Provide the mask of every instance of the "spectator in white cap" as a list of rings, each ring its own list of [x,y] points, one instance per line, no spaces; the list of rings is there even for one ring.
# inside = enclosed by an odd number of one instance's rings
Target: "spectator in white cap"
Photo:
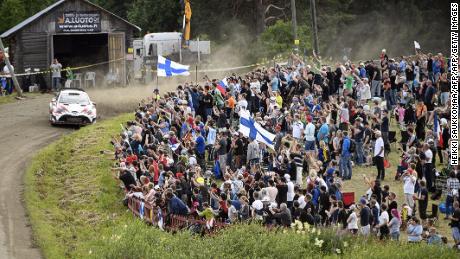
[[[347,220],[347,229],[353,234],[357,234],[358,230],[358,218],[355,210],[356,208],[356,207],[354,204],[349,207],[350,213]]]

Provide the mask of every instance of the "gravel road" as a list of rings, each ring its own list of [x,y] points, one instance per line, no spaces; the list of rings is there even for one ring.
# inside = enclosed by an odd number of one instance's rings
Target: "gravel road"
[[[30,160],[37,151],[64,135],[76,130],[76,127],[50,127],[48,120],[49,103],[53,95],[45,94],[28,98],[26,100],[8,104],[0,105],[0,239],[0,259],[6,258],[10,259],[41,258],[40,249],[34,245],[31,231],[24,207],[22,194],[23,190],[23,177]],[[136,108],[139,101],[149,95],[152,91],[153,87],[139,86],[140,87],[90,89],[88,92],[92,100],[97,103],[98,114],[99,120],[125,112],[132,111]],[[171,90],[164,86],[160,86],[160,90]]]
[[[30,227],[25,212],[22,195],[23,189],[23,177],[29,161],[38,150],[65,134],[70,132],[74,129],[61,127],[50,127],[47,119],[49,102],[53,95],[46,94],[37,96],[24,101],[8,104],[0,105],[0,178],[0,258],[41,258],[40,250],[33,245]]]

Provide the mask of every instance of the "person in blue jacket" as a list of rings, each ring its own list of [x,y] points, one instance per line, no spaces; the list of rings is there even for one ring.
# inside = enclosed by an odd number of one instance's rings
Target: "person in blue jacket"
[[[166,195],[166,197],[168,201],[168,211],[170,214],[177,215],[181,215],[185,216],[188,215],[189,211],[189,210],[186,204],[180,199],[172,193],[168,192]]]
[[[343,180],[350,180],[352,176],[351,156],[350,149],[351,141],[348,135],[348,131],[343,131],[344,139],[343,137],[342,147],[339,165],[340,163],[339,171],[340,169],[341,176]]]

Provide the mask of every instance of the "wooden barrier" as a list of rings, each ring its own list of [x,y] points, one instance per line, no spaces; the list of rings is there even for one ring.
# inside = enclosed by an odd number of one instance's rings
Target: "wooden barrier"
[[[169,216],[166,211],[161,211],[161,216],[163,219],[163,228],[169,231],[176,231],[189,228],[190,226],[197,225],[204,229],[206,233],[210,234],[228,226],[229,225],[221,220],[215,220],[212,228],[207,230],[206,225],[206,220],[202,219],[195,215],[188,215],[186,216],[169,214]],[[144,202],[144,207],[143,220],[147,223],[157,227],[160,219],[158,208],[153,207],[150,205]],[[140,218],[141,216],[140,208],[141,208],[143,201],[137,197],[133,196],[128,198],[128,209],[132,212],[134,216]]]

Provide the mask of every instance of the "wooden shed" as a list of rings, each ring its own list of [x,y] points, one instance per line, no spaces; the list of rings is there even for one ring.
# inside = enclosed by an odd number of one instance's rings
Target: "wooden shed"
[[[48,69],[53,59],[57,58],[64,67],[87,67],[74,72],[83,74],[88,71],[96,72],[98,84],[109,72],[116,73],[119,81],[124,84],[126,79],[126,62],[125,58],[128,48],[132,46],[134,34],[142,30],[137,26],[106,10],[86,0],[59,0],[45,9],[32,16],[0,35],[10,46],[10,54],[16,73],[22,73],[28,69],[39,69],[43,71]],[[45,79],[49,82],[51,75],[45,73]]]

